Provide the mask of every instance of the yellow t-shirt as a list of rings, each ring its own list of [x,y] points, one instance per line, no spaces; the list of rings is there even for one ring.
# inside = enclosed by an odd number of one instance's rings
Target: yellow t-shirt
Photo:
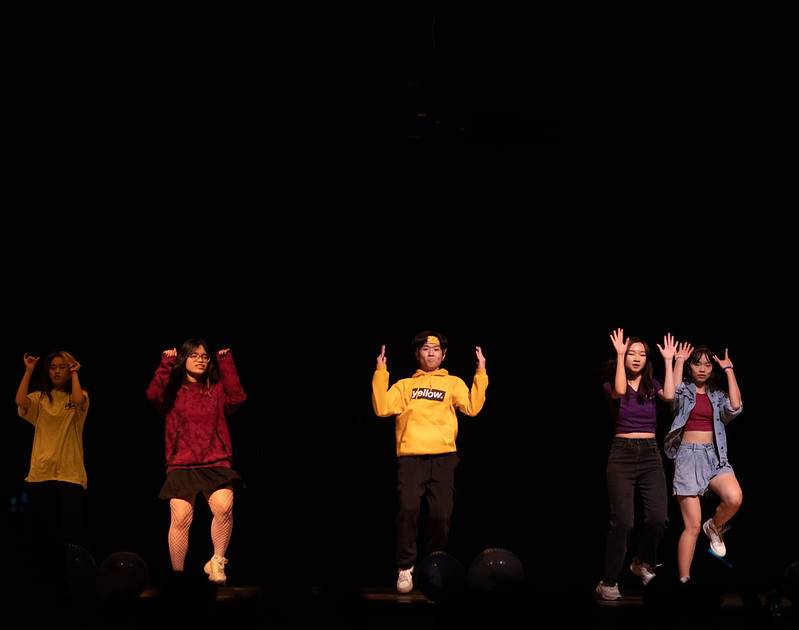
[[[25,481],[36,482],[56,480],[74,483],[87,488],[87,476],[85,472],[82,433],[89,405],[88,395],[84,390],[85,401],[81,410],[72,404],[71,395],[65,392],[52,390],[52,401],[40,391],[31,392],[28,396],[32,403],[27,410],[18,406],[18,413],[35,427],[29,474]]]

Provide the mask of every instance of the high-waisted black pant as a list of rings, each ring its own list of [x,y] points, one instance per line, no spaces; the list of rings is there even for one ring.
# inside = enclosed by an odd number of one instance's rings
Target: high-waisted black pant
[[[397,467],[397,488],[399,505],[396,520],[397,545],[396,550],[397,567],[401,569],[410,568],[417,560],[417,541],[419,537],[419,521],[422,505],[422,499],[426,498],[427,512],[427,521],[423,529],[423,539],[419,545],[422,557],[435,551],[442,551],[446,546],[454,503],[454,471],[460,459],[455,452],[443,454],[399,457]]]
[[[613,584],[617,582],[625,561],[627,545],[635,523],[634,512],[636,488],[640,493],[643,505],[643,526],[637,550],[637,556],[643,562],[655,567],[658,546],[665,533],[668,516],[668,497],[661,455],[655,439],[614,438],[607,463],[607,482],[610,506],[610,525],[606,541],[604,577],[605,584]]]

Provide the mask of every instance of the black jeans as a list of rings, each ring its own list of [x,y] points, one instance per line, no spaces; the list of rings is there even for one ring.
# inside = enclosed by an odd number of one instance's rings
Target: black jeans
[[[617,583],[625,561],[628,542],[634,526],[635,493],[638,488],[643,504],[643,527],[636,555],[643,562],[655,567],[658,546],[665,533],[668,517],[668,497],[661,455],[655,439],[614,438],[607,463],[607,480],[610,508],[610,525],[606,540],[604,582],[609,585]]]
[[[417,558],[417,543],[422,498],[426,497],[427,507],[427,521],[424,531],[424,537],[421,547],[421,557],[436,551],[442,551],[446,546],[454,503],[454,471],[460,459],[455,452],[443,454],[416,456],[402,456],[398,458],[397,471],[397,486],[399,506],[396,522],[397,545],[396,550],[397,567],[401,569],[411,568]]]

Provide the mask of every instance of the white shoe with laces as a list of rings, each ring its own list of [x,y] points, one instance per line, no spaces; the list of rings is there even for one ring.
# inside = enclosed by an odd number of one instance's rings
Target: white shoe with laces
[[[408,569],[398,569],[397,590],[401,593],[409,593],[413,588],[413,581],[412,577],[413,573],[413,566]]]
[[[647,586],[656,575],[652,566],[646,563],[641,562],[639,558],[635,557],[632,561],[630,568],[631,572],[641,578],[644,585]]]
[[[618,584],[609,585],[605,585],[603,581],[601,581],[596,588],[596,591],[603,600],[612,601],[620,601],[623,599],[618,588]]]
[[[723,558],[726,554],[726,546],[722,538],[723,533],[727,531],[729,527],[725,525],[719,530],[712,518],[704,523],[702,528],[704,532],[710,540],[710,549],[718,556]]]
[[[204,565],[204,571],[208,576],[209,581],[221,585],[225,585],[226,583],[225,565],[229,561],[225,558],[215,555]]]

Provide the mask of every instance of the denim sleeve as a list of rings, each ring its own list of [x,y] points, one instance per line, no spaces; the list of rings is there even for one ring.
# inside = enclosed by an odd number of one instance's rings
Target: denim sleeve
[[[723,398],[722,403],[720,407],[721,411],[720,418],[724,425],[728,424],[729,422],[740,414],[743,408],[743,404],[741,403],[738,409],[734,409],[731,405],[729,397],[722,394]]]

